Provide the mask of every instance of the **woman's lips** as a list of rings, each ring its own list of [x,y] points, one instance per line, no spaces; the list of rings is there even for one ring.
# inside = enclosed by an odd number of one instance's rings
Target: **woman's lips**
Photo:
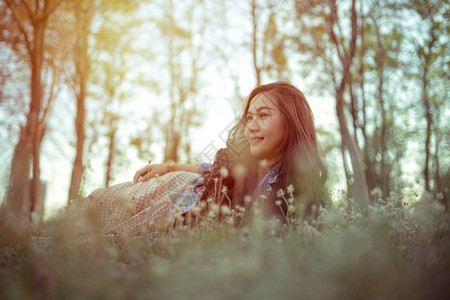
[[[264,138],[262,137],[252,137],[250,140],[250,144],[256,144],[261,142]]]

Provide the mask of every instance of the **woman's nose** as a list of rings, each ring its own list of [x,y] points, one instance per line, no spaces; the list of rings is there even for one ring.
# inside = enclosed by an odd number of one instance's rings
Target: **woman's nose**
[[[254,132],[260,131],[261,127],[259,123],[256,119],[253,119],[248,121],[246,127],[249,131]]]

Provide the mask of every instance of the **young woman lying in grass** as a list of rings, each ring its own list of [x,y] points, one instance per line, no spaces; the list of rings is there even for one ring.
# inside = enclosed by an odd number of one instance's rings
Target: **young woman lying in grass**
[[[327,170],[319,155],[312,112],[302,92],[292,85],[284,82],[277,82],[257,87],[249,96],[242,115],[228,135],[227,147],[218,151],[212,164],[191,165],[176,163],[149,164],[136,172],[134,181],[95,191],[78,203],[82,207],[92,207],[101,230],[106,233],[120,233],[127,232],[137,236],[164,226],[170,226],[176,221],[191,225],[194,219],[198,222],[201,216],[223,220],[231,224],[242,224],[245,216],[251,215],[258,207],[266,219],[277,219],[280,223],[294,224],[294,217],[314,218],[322,202],[321,198],[324,182],[327,176]]]

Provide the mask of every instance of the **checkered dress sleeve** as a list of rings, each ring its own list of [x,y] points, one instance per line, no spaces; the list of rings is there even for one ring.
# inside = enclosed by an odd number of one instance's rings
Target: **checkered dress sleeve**
[[[147,181],[135,183],[129,182],[120,184],[104,189],[100,189],[93,192],[87,197],[82,205],[84,207],[94,207],[98,219],[97,221],[105,233],[118,233],[127,232],[137,235],[154,230],[156,224],[160,224],[160,226],[167,226],[172,218],[180,213],[179,209],[175,204],[180,195],[186,194],[186,190],[193,190],[193,185],[201,176],[200,174],[182,171],[176,171],[164,174],[163,176],[155,177]]]

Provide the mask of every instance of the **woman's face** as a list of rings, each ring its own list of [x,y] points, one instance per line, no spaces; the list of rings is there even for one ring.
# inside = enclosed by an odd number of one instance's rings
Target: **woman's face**
[[[251,102],[246,117],[245,136],[249,142],[250,146],[250,153],[259,159],[266,159],[270,166],[275,163],[281,158],[277,153],[285,136],[287,130],[285,120],[278,108],[277,102],[275,98],[271,97],[269,93],[261,93],[254,97]]]

